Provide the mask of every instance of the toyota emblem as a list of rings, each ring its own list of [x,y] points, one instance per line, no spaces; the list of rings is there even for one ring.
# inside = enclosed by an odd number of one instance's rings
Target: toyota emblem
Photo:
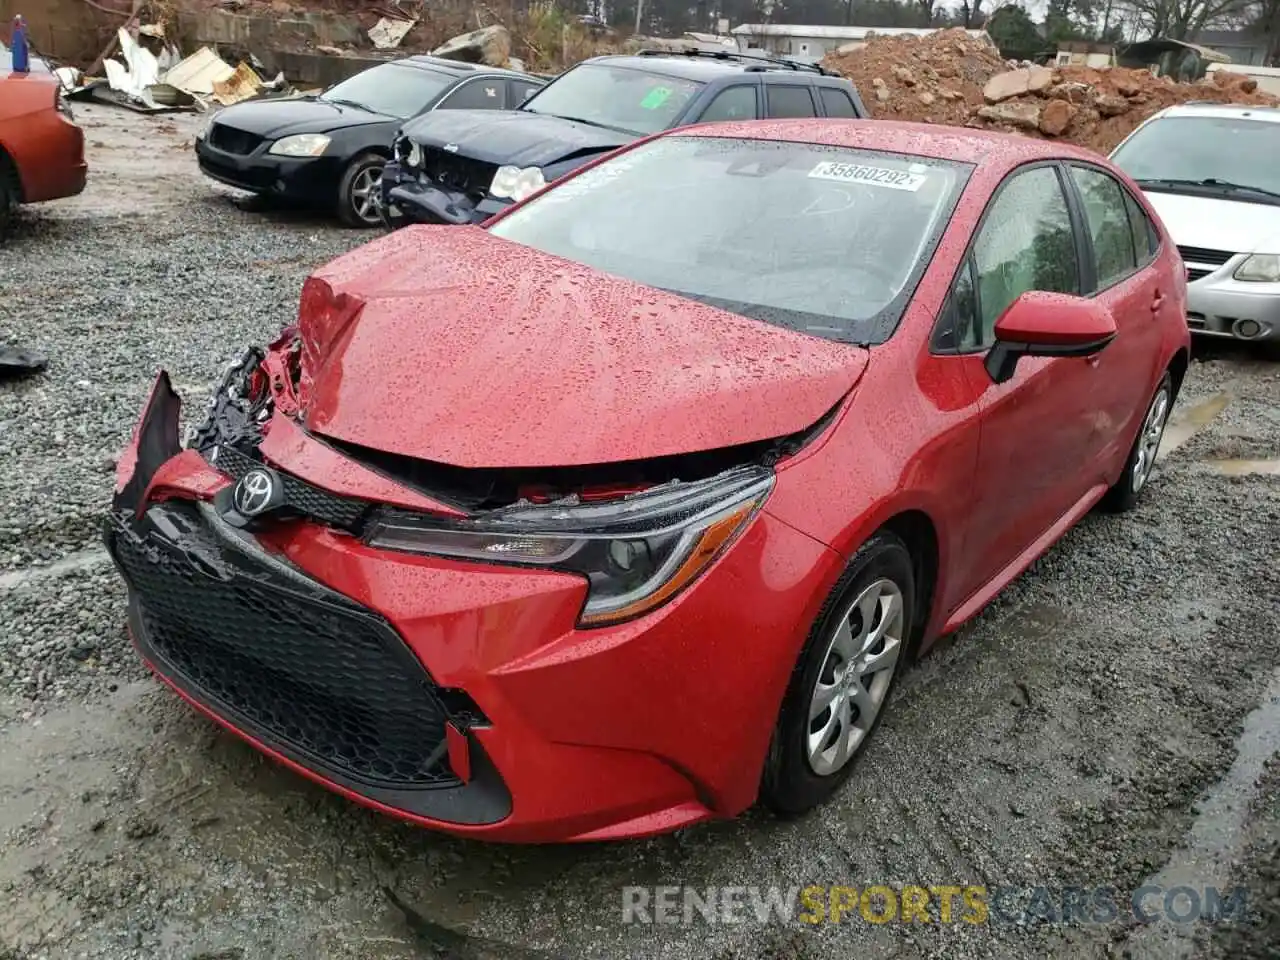
[[[233,501],[236,510],[245,517],[253,517],[259,515],[270,506],[275,498],[277,479],[270,471],[263,469],[254,469],[244,475],[236,485]]]

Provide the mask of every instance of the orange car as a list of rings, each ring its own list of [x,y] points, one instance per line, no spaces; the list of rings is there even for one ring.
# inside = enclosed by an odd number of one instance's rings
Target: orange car
[[[85,161],[83,131],[75,124],[56,77],[43,65],[33,59],[30,73],[10,72],[9,54],[0,46],[0,226],[4,223],[13,207],[18,204],[39,202],[77,195],[84,189],[87,170]]]

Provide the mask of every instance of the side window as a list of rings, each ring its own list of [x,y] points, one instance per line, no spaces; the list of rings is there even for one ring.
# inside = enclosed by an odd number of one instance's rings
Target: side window
[[[1136,264],[1133,232],[1124,199],[1125,191],[1117,181],[1109,175],[1098,170],[1071,165],[1070,169],[1083,201],[1089,232],[1092,239],[1098,289],[1104,289],[1135,270]]]
[[[958,339],[960,350],[982,349],[993,344],[995,321],[1018,296],[1030,290],[1069,293],[1079,293],[1079,273],[1075,242],[1067,203],[1054,167],[1040,167],[1012,175],[1003,185],[988,211],[972,250],[976,279],[977,321],[967,328],[961,320]]]
[[[437,109],[503,109],[505,105],[505,83],[498,78],[468,81],[453,90],[438,104]]]
[[[717,94],[701,115],[698,122],[703,122],[758,119],[758,112],[756,86],[752,85],[736,85],[727,88]]]
[[[509,102],[512,108],[518,107],[541,88],[540,86],[519,81],[511,81],[509,86],[511,98]]]
[[[777,84],[766,84],[767,98],[767,115],[772,118],[799,118],[816,116],[813,100],[808,87],[804,86]]]
[[[819,93],[826,115],[833,118],[857,118],[857,113],[852,100],[846,91],[837,88],[824,86],[818,88]]]
[[[1139,265],[1145,265],[1155,254],[1159,245],[1159,233],[1141,206],[1128,190],[1123,190],[1125,203],[1133,237]]]

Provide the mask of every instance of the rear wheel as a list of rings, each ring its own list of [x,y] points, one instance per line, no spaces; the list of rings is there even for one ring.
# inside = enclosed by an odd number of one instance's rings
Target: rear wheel
[[[383,157],[369,152],[356,157],[345,171],[339,186],[338,213],[341,220],[349,226],[361,228],[372,228],[383,224],[380,209],[380,196],[382,172],[386,161]]]
[[[794,670],[775,729],[761,785],[761,800],[779,815],[802,814],[829,798],[851,774],[855,762],[879,723],[906,654],[914,626],[916,600],[912,558],[902,541],[890,532],[873,535],[857,552],[821,610]]]
[[[1133,508],[1150,479],[1163,435],[1173,403],[1174,394],[1171,376],[1167,371],[1163,376],[1145,415],[1140,429],[1126,461],[1123,473],[1103,498],[1101,505],[1108,512],[1123,512]]]

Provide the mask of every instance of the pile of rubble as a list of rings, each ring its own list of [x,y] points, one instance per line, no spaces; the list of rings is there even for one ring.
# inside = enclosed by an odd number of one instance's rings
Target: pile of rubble
[[[1189,101],[1214,101],[1258,105],[1280,105],[1278,98],[1257,91],[1255,81],[1242,75],[1216,73],[1200,83],[1178,83],[1139,69],[1017,66],[1006,61],[986,38],[974,38],[958,28],[920,37],[872,37],[863,47],[827,56],[822,65],[846,75],[857,85],[873,117],[998,129],[1047,138],[1057,138],[1106,153],[1147,117],[1168,106]]]

